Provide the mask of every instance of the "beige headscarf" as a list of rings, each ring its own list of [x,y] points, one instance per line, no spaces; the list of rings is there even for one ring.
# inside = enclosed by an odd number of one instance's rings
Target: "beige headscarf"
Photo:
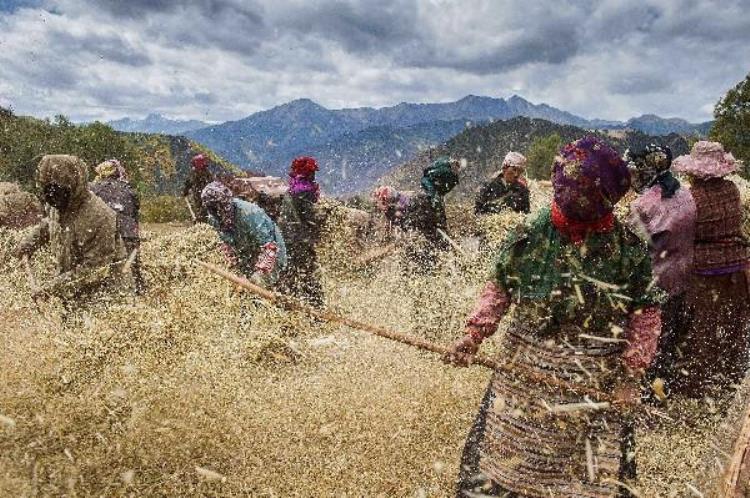
[[[37,173],[37,182],[43,189],[46,185],[55,184],[70,188],[71,192],[71,203],[75,204],[84,199],[87,193],[88,168],[84,161],[75,156],[69,155],[46,155],[41,160],[38,166]]]

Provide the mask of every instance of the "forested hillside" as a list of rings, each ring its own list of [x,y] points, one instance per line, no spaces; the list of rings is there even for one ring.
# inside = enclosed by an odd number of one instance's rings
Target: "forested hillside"
[[[129,174],[131,181],[143,196],[168,195],[177,195],[190,167],[190,158],[200,152],[209,155],[211,166],[215,172],[240,173],[241,170],[206,148],[184,137],[176,136],[117,132],[107,125],[98,122],[84,125],[75,125],[61,115],[51,121],[15,115],[9,110],[0,108],[0,180],[20,183],[23,187],[33,190],[35,169],[41,157],[46,154],[71,154],[79,156],[91,167],[106,159],[117,158],[123,163]]]
[[[665,144],[671,147],[675,156],[689,152],[687,139],[675,134],[658,137],[649,136],[637,131],[619,131],[615,133],[594,132],[577,127],[557,124],[544,120],[518,117],[505,121],[498,121],[486,125],[469,128],[449,140],[445,145],[431,149],[420,154],[414,159],[400,166],[379,180],[378,184],[390,184],[405,189],[418,189],[422,170],[428,165],[431,160],[441,155],[446,155],[466,160],[466,166],[461,173],[461,182],[453,195],[464,196],[473,196],[482,184],[497,173],[506,153],[512,150],[525,153],[535,140],[555,134],[565,143],[576,139],[590,133],[595,133],[603,137],[619,150],[623,152],[628,147],[636,148],[654,142]]]

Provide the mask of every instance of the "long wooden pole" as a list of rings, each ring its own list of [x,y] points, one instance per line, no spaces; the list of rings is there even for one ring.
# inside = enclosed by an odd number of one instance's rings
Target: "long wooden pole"
[[[364,266],[373,262],[384,258],[390,254],[396,249],[396,245],[392,243],[365,254],[356,260],[356,261],[359,266]]]
[[[729,498],[740,498],[739,491],[740,479],[742,472],[747,470],[743,465],[747,465],[750,460],[750,406],[745,410],[745,416],[742,428],[740,434],[735,443],[730,461],[722,483],[722,492],[721,496],[725,496]]]
[[[343,325],[353,329],[364,331],[374,335],[412,346],[444,356],[448,351],[447,347],[416,337],[383,328],[338,315],[331,312],[315,308],[253,284],[248,280],[215,265],[195,259],[197,264],[218,275],[234,283],[245,290],[283,308],[300,311],[318,319]],[[494,370],[502,370],[510,373],[519,374],[528,380],[581,395],[589,396],[594,400],[600,402],[608,402],[612,404],[621,404],[613,397],[596,389],[574,385],[564,380],[534,372],[520,371],[518,365],[499,363],[484,355],[475,355],[472,363]]]
[[[448,242],[457,253],[464,257],[468,257],[467,253],[464,250],[460,245],[456,242],[442,229],[438,228],[437,230],[440,235]]]

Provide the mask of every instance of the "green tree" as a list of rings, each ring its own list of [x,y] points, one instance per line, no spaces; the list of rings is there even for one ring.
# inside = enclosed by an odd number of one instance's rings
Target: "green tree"
[[[528,161],[527,166],[527,174],[529,178],[540,180],[548,180],[551,176],[551,171],[554,159],[563,144],[563,140],[556,132],[546,136],[536,138],[529,146],[526,155]]]
[[[46,154],[76,154],[92,167],[104,160],[112,158],[119,158],[128,170],[133,180],[139,183],[140,175],[137,152],[131,140],[126,135],[116,132],[108,126],[98,122],[85,125],[76,125],[64,116],[56,116],[53,121],[14,116],[11,112],[0,113],[0,180],[18,182],[27,188],[34,188],[34,174],[40,158]]]
[[[748,177],[750,173],[748,169],[750,165],[750,73],[745,79],[729,90],[725,96],[719,100],[715,107],[714,112],[715,121],[710,133],[711,139],[722,143],[727,150],[731,152],[736,158],[744,161],[745,165],[743,176]]]

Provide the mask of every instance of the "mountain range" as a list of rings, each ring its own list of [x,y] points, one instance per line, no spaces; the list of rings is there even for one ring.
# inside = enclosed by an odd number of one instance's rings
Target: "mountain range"
[[[179,135],[189,131],[207,127],[209,123],[196,120],[174,120],[167,118],[155,113],[151,113],[142,119],[123,118],[118,120],[110,121],[107,124],[117,131],[126,132],[134,132],[149,133],[171,135]]]
[[[284,176],[291,160],[298,155],[312,155],[322,164],[319,179],[325,191],[332,194],[352,193],[363,189],[396,166],[409,161],[426,149],[443,143],[465,129],[522,116],[585,129],[638,130],[650,135],[664,135],[675,132],[686,135],[706,133],[711,123],[692,124],[679,118],[664,119],[654,115],[644,115],[625,122],[594,119],[590,120],[545,104],[534,104],[517,95],[505,99],[470,95],[454,102],[417,104],[406,103],[380,108],[367,107],[330,110],[308,99],[295,100],[268,110],[255,113],[243,119],[211,125],[197,121],[177,121],[152,114],[141,120],[122,119],[108,123],[114,128],[121,131],[184,135],[243,168],[263,171],[268,175]]]

